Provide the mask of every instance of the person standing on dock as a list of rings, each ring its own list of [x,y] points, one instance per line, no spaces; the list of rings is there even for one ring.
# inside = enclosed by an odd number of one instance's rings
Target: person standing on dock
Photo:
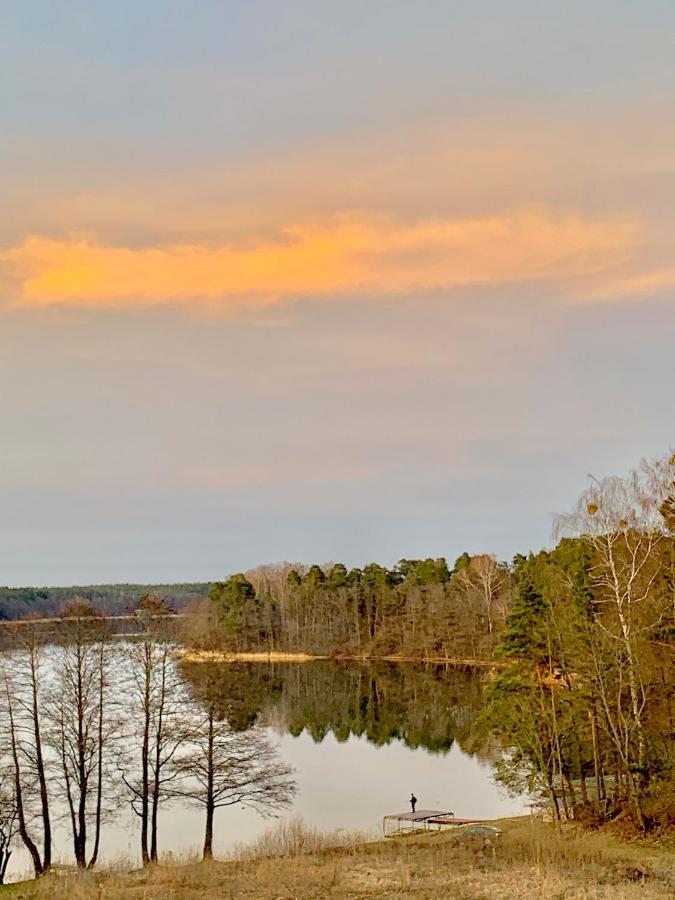
[[[415,813],[416,803],[417,803],[417,799],[413,793],[411,793],[410,802],[413,814]]]

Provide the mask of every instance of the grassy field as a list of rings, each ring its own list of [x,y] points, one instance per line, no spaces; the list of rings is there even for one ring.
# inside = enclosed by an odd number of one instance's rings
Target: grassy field
[[[203,898],[265,898],[281,900],[296,898],[431,898],[452,898],[456,900],[517,900],[521,898],[546,898],[550,900],[575,900],[579,898],[638,898],[645,900],[675,897],[675,854],[668,840],[629,843],[606,833],[590,833],[571,826],[557,832],[554,827],[527,820],[504,822],[502,835],[495,839],[446,832],[364,843],[356,836],[341,836],[342,846],[322,847],[335,839],[297,826],[275,833],[240,853],[241,858],[230,862],[194,863],[126,873],[55,873],[39,881],[10,886],[0,892],[1,900],[77,900],[81,898],[157,900]]]

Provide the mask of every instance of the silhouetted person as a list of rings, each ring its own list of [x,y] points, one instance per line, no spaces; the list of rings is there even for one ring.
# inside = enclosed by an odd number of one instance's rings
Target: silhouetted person
[[[410,802],[413,815],[415,812],[417,800],[417,799],[414,794],[411,793]]]

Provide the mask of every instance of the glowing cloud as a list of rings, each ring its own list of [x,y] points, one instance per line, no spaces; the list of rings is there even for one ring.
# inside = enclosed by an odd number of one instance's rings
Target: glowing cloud
[[[666,292],[670,294],[675,290],[675,268],[671,267],[645,267],[644,271],[630,272],[621,276],[599,284],[592,292],[591,299],[600,300],[614,300],[622,298],[631,298],[662,294]]]
[[[595,276],[629,261],[637,242],[637,226],[624,220],[591,220],[573,216],[560,218],[532,210],[495,218],[440,220],[409,224],[371,219],[344,218],[330,224],[289,226],[276,239],[214,245],[173,245],[162,247],[132,247],[104,245],[85,238],[57,240],[31,235],[21,244],[0,253],[0,273],[15,283],[15,304],[22,306],[72,305],[102,307],[127,307],[201,302],[231,308],[263,306],[296,299],[403,294],[419,290],[446,290],[462,286],[538,280],[572,281]]]

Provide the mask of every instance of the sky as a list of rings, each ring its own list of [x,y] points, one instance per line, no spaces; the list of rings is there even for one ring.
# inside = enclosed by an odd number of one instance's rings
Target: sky
[[[0,25],[0,585],[29,585],[210,580],[266,562],[343,560],[349,565],[485,551],[503,558],[551,544],[553,516],[570,508],[591,475],[617,474],[672,447],[675,370],[675,7],[669,0],[575,2],[420,0],[240,0],[121,0],[111,5],[79,0],[5,0]]]

